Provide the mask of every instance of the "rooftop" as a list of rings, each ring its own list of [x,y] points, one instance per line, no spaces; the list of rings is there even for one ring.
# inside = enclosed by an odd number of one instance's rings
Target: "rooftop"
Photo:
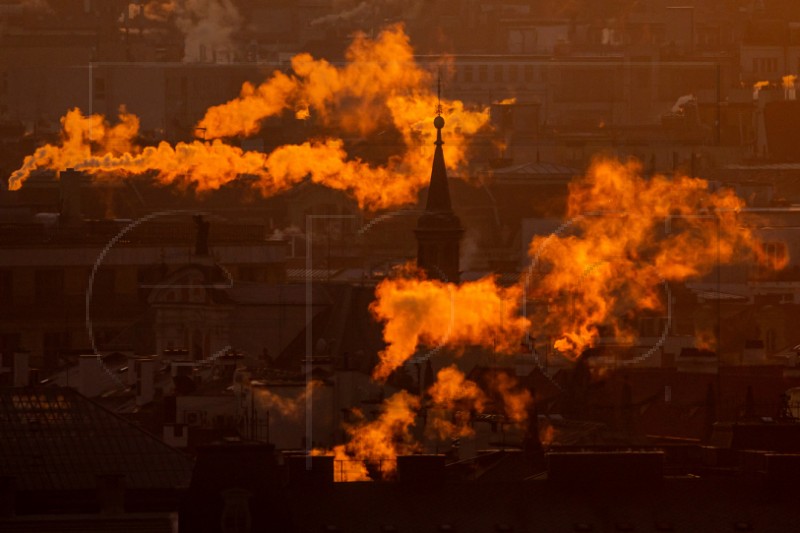
[[[18,491],[47,491],[94,490],[97,485],[97,476],[122,475],[127,489],[171,489],[188,484],[192,463],[189,457],[165,444],[159,439],[68,388],[23,389],[15,388],[0,388],[0,476],[14,477]]]

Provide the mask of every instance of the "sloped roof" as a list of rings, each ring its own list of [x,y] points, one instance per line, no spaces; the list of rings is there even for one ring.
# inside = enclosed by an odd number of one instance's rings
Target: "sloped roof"
[[[377,359],[377,353],[385,347],[382,334],[383,325],[375,320],[369,310],[369,305],[374,299],[374,287],[355,285],[339,285],[331,284],[324,287],[328,295],[330,305],[314,316],[311,326],[312,341],[315,348],[320,338],[326,340],[326,353],[320,355],[331,357],[337,360],[348,353],[349,359],[348,364],[350,368],[369,372]],[[286,368],[293,368],[300,364],[305,354],[307,324],[278,357],[278,364]]]
[[[25,389],[17,388],[0,388],[0,476],[15,477],[17,489],[23,491],[74,490],[94,490],[97,486],[97,475],[123,474],[125,487],[131,489],[170,489],[187,484],[191,474],[192,462],[190,458],[168,446],[153,436],[68,388]]]
[[[525,178],[537,178],[561,176],[566,176],[570,179],[574,176],[580,174],[577,169],[552,163],[538,162],[530,162],[492,170],[491,174],[498,177],[512,177],[524,179]]]
[[[426,213],[437,212],[452,212],[449,187],[443,152],[441,130],[444,123],[442,118],[438,117],[434,120],[437,130],[437,137],[432,169],[425,210]]]

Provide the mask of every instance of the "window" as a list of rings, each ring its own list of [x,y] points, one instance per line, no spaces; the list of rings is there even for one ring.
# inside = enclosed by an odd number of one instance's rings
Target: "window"
[[[20,346],[20,333],[17,332],[13,333],[6,333],[0,334],[0,354],[4,355],[5,366],[11,366],[12,357],[14,352],[18,350]]]
[[[503,66],[501,65],[495,65],[493,71],[493,75],[495,83],[496,82],[502,82],[504,79]]]
[[[762,248],[764,253],[769,262],[779,265],[785,261],[787,256],[787,248],[785,242],[764,242]]]
[[[106,85],[104,77],[95,77],[93,80],[93,95],[94,99],[101,100],[105,99],[106,95]]]
[[[13,301],[12,271],[8,269],[2,269],[0,272],[0,305],[5,306],[10,306]]]
[[[93,298],[99,298],[108,299],[113,298],[115,290],[115,272],[112,268],[104,267],[100,267],[95,273],[93,281],[92,292]]]
[[[150,294],[151,288],[149,285],[155,284],[159,278],[155,276],[158,276],[160,272],[162,279],[166,274],[166,265],[162,264],[159,273],[154,272],[148,268],[139,268],[137,272],[138,290],[138,301],[142,303],[146,302]]]
[[[473,66],[471,65],[466,65],[463,69],[463,81],[469,83],[473,82]]]
[[[771,74],[775,73],[778,69],[778,58],[753,58],[753,72],[759,74]]]
[[[524,70],[524,81],[527,82],[532,82],[534,78],[534,69],[533,65],[525,65]]]
[[[508,68],[508,78],[510,82],[517,82],[518,80],[518,66],[516,65],[510,65]]]
[[[39,270],[35,272],[35,300],[38,305],[45,305],[51,303],[60,301],[64,295],[64,274],[62,270],[48,269],[46,270]]]
[[[650,83],[650,73],[648,69],[642,68],[637,68],[632,72],[633,85],[637,88],[641,89],[645,89],[649,87]]]
[[[638,64],[631,65],[631,78],[634,86],[639,89],[649,88],[650,84],[652,68],[652,64],[650,56],[638,56],[632,57],[632,61]]]
[[[480,65],[478,68],[478,81],[480,82],[484,82],[488,81],[488,69],[487,65]]]
[[[44,332],[42,339],[42,347],[43,361],[45,369],[53,369],[59,367],[59,362],[58,357],[61,352],[69,348],[69,332],[57,331],[55,332]]]
[[[615,88],[620,77],[619,73],[611,69],[602,69],[573,67],[563,69],[561,73],[561,79],[556,93],[554,97],[557,102],[611,102],[618,98]]]

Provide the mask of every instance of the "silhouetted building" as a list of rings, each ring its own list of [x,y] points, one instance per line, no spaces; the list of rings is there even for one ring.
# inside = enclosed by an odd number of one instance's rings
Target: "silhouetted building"
[[[460,251],[460,241],[463,231],[459,218],[452,210],[448,180],[444,159],[441,131],[444,126],[444,119],[438,115],[434,121],[434,125],[438,130],[431,177],[425,210],[419,219],[415,233],[418,243],[417,265],[427,273],[429,277],[451,282],[458,282],[460,275],[459,265]]]

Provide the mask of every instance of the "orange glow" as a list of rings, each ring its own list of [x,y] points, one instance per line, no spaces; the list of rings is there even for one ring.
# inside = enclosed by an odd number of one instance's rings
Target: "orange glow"
[[[297,108],[295,112],[295,118],[299,120],[308,120],[310,117],[310,112],[308,107],[306,106],[302,106],[298,108]]]
[[[252,388],[257,403],[260,409],[265,410],[273,410],[288,418],[296,418],[302,413],[305,406],[306,399],[313,394],[313,390],[323,384],[318,381],[311,381],[306,385],[305,389],[298,394],[292,397],[283,396],[264,388]]]
[[[162,22],[166,21],[176,10],[176,0],[149,0],[143,7],[143,14],[147,19]]]
[[[400,391],[384,401],[382,413],[373,421],[364,420],[345,428],[351,440],[346,444],[335,447],[332,452],[316,451],[317,454],[333,454],[335,461],[335,479],[342,481],[364,481],[372,479],[368,474],[372,468],[375,475],[385,479],[393,477],[396,471],[396,459],[399,454],[406,454],[417,450],[417,445],[413,440],[409,430],[415,424],[415,417],[420,405],[420,398],[405,391]]]
[[[784,89],[784,95],[787,100],[796,100],[796,84],[798,77],[795,75],[787,75],[782,77],[782,85]]]
[[[576,358],[599,338],[599,326],[606,326],[614,336],[623,340],[632,338],[636,335],[626,324],[626,320],[645,310],[662,310],[663,282],[680,281],[708,274],[714,266],[754,257],[765,264],[769,262],[751,230],[739,224],[738,213],[745,204],[730,190],[711,191],[707,182],[697,178],[655,176],[650,179],[643,179],[639,163],[601,160],[594,163],[585,178],[571,184],[568,205],[568,216],[573,219],[569,235],[539,236],[532,241],[529,252],[534,261],[529,294],[540,302],[533,321],[544,337],[555,339],[554,347],[565,356]],[[787,262],[782,257],[780,264],[772,263],[767,267],[780,268]]]
[[[756,100],[759,98],[759,94],[762,89],[770,86],[770,82],[768,81],[758,81],[760,82],[756,82],[753,86],[753,99]]]
[[[498,286],[494,278],[489,277],[473,282],[466,282],[459,285],[438,281],[402,276],[384,279],[376,288],[376,299],[369,308],[375,318],[384,323],[383,335],[388,347],[380,353],[380,361],[373,373],[373,379],[384,380],[395,370],[412,357],[419,346],[424,345],[433,347],[442,345],[452,349],[460,349],[468,345],[477,345],[494,348],[497,352],[511,353],[519,346],[520,340],[529,329],[529,321],[518,313],[522,292],[519,286],[506,288]]]
[[[549,423],[543,427],[539,429],[539,439],[541,443],[544,447],[549,447],[554,442],[556,434],[555,428]]]
[[[428,391],[434,404],[451,410],[460,404],[465,404],[468,408],[482,411],[486,401],[484,394],[474,381],[468,380],[456,366],[452,365],[442,369],[437,373],[436,381]]]
[[[470,424],[470,412],[483,413],[487,399],[485,395],[475,382],[468,380],[460,370],[453,365],[442,369],[437,373],[436,380],[428,391],[432,402],[437,408],[430,410],[428,423],[430,427],[441,439],[468,436],[475,433]],[[452,411],[452,417],[448,418],[446,414]]]
[[[201,192],[216,189],[244,174],[256,178],[256,187],[265,195],[278,193],[306,179],[354,195],[362,208],[381,209],[414,202],[418,191],[427,184],[434,147],[435,130],[429,120],[437,102],[430,73],[414,63],[412,49],[401,26],[392,26],[373,40],[358,35],[347,53],[347,64],[340,68],[302,53],[292,60],[293,75],[276,72],[258,87],[245,83],[238,99],[210,108],[197,126],[204,139],[142,148],[133,143],[138,132],[138,119],[123,112],[118,125],[111,127],[102,115],[85,116],[75,108],[62,119],[63,131],[61,144],[40,146],[10,177],[9,188],[18,190],[34,170],[74,168],[93,175],[116,178],[151,172],[161,183],[189,185]],[[347,155],[343,140],[335,136],[279,147],[269,154],[239,149],[223,142],[221,138],[256,134],[263,119],[289,110],[302,119],[313,117],[316,122],[341,134],[366,135],[392,129],[400,133],[404,147],[380,166]],[[449,127],[445,130],[445,159],[452,169],[466,163],[467,139],[488,124],[488,109],[468,110],[461,101],[442,101]]]
[[[527,389],[521,387],[515,378],[504,373],[498,373],[493,375],[490,384],[491,388],[499,394],[503,402],[503,408],[507,418],[516,423],[521,423],[526,421],[528,417],[528,410],[532,403],[533,399],[530,393]]]
[[[696,328],[695,335],[695,347],[700,350],[716,351],[717,344],[717,340],[715,332],[706,328]]]
[[[416,192],[427,184],[436,133],[430,126],[431,111],[436,109],[437,99],[431,74],[417,65],[407,36],[399,24],[382,31],[374,41],[359,33],[346,53],[346,65],[339,67],[304,53],[292,58],[292,76],[277,72],[261,85],[244,84],[239,98],[209,109],[197,127],[208,138],[220,138],[252,134],[258,131],[262,120],[294,108],[299,119],[311,116],[323,126],[348,135],[367,136],[387,129],[394,129],[402,135],[404,151],[389,160],[385,167],[371,168],[358,161],[347,161],[343,150],[335,154],[329,151],[325,164],[315,167],[313,155],[291,150],[305,165],[315,181],[328,184],[329,169],[334,166],[342,176],[333,187],[353,191],[362,206],[381,208],[415,201]],[[488,109],[468,110],[461,101],[442,100],[449,127],[445,130],[445,160],[452,169],[465,164],[467,139],[489,123]],[[342,146],[336,140],[327,140],[318,144]]]
[[[334,457],[334,482],[341,482],[371,481],[368,471],[364,462],[350,457],[346,452],[345,445],[337,445],[331,450],[316,449],[312,450],[311,455],[316,456],[325,455]]]

